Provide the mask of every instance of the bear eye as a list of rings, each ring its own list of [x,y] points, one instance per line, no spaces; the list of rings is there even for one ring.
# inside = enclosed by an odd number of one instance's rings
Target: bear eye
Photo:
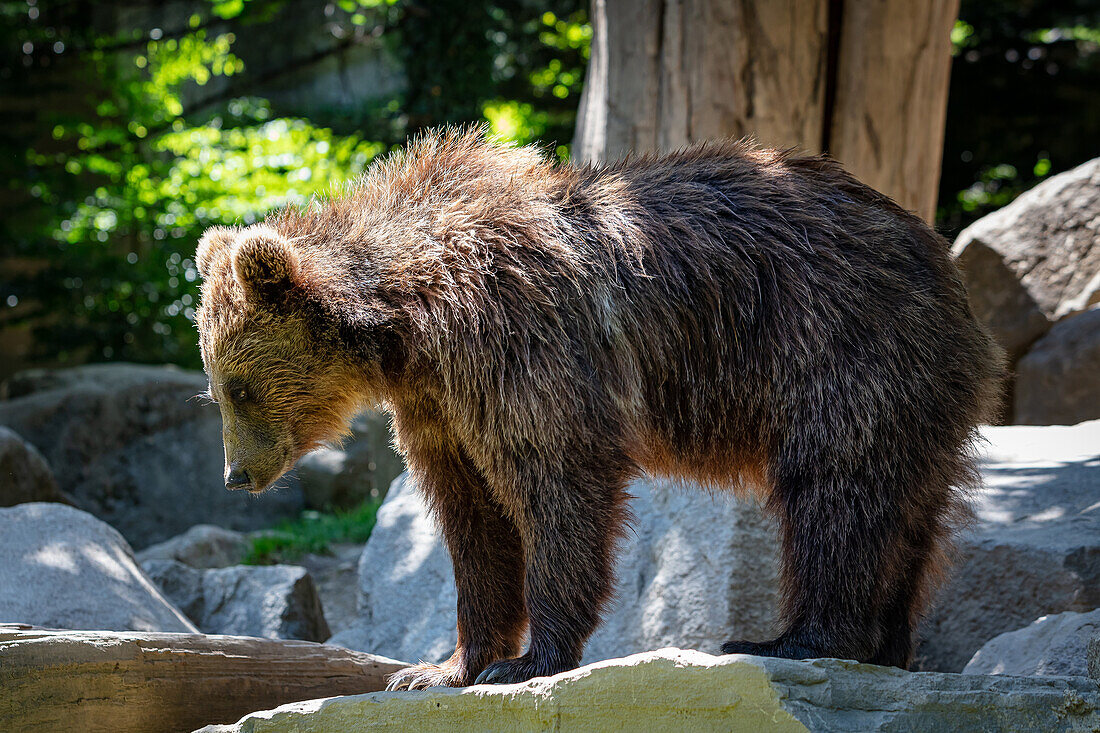
[[[247,387],[242,385],[233,385],[228,390],[228,395],[231,401],[236,404],[242,404],[248,402],[250,396]]]

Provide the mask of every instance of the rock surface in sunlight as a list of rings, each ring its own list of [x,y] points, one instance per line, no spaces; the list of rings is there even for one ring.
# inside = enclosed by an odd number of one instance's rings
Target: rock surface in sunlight
[[[777,540],[771,524],[753,502],[643,478],[629,486],[634,523],[619,546],[616,594],[604,619],[586,647],[584,662],[616,657],[673,644],[717,652],[722,642],[734,637],[763,638],[772,633],[777,587]],[[406,473],[392,485],[359,564],[359,617],[350,628],[334,636],[330,643],[400,658],[440,661],[454,650],[457,599],[451,561],[416,489]]]
[[[1100,302],[1100,157],[1046,180],[1015,199],[1012,203],[980,219],[961,233],[952,248],[961,266],[974,313],[1003,344],[1014,362],[1059,319],[1083,311]]]
[[[984,487],[974,499],[978,523],[964,539],[953,577],[939,595],[936,608],[922,630],[924,640],[918,650],[919,668],[960,672],[978,649],[994,636],[1026,626],[1041,616],[1066,611],[1090,611],[1100,606],[1100,419],[1074,426],[1012,426],[985,428],[982,433],[990,443],[981,450],[986,454],[982,468]]]
[[[716,657],[693,651],[665,649],[600,663],[548,678],[540,678],[521,684],[359,695],[296,703],[246,716],[234,725],[208,726],[204,733],[353,733],[357,731],[577,731],[741,731],[748,733],[767,731],[1074,731],[1095,730],[1100,724],[1100,691],[1092,680],[1077,678],[1032,678],[931,673],[915,674],[894,669],[827,659],[807,662],[736,655]]]
[[[195,632],[195,626],[166,599],[135,562],[129,545],[117,531],[91,515],[72,507],[53,503],[28,503],[0,510],[0,622],[19,622],[54,628]]]

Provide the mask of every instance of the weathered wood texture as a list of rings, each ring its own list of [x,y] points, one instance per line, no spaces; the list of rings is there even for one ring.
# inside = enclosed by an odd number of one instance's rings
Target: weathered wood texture
[[[820,143],[824,96],[824,72],[827,35],[826,0],[764,0],[741,2],[706,0],[592,0],[594,35],[586,84],[580,108],[574,155],[581,160],[612,160],[632,151],[668,150],[700,139],[755,134],[762,143],[774,146],[804,145],[815,151]]]
[[[250,712],[300,700],[384,690],[385,676],[404,665],[393,660],[308,642],[193,634],[39,630],[0,626],[0,730],[27,733],[62,731],[151,733],[192,730],[207,724],[233,722]]]
[[[839,51],[835,109],[828,151],[865,182],[931,221],[934,217],[941,163],[951,60],[950,31],[958,13],[959,0],[878,0],[845,3]]]
[[[775,147],[796,146],[807,152],[828,151],[865,181],[930,219],[933,214],[941,159],[950,59],[950,30],[957,13],[958,0],[834,2],[816,0],[592,0],[594,32],[590,62],[574,142],[574,157],[583,161],[614,160],[630,152],[670,150],[698,140],[752,135],[762,144]]]

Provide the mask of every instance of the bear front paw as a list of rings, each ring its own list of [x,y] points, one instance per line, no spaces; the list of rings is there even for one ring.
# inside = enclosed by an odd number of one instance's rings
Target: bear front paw
[[[824,655],[808,647],[795,643],[788,639],[782,637],[766,642],[753,642],[741,640],[730,641],[721,645],[722,654],[745,654],[763,657],[775,657],[800,660],[820,657]]]
[[[523,682],[536,677],[550,676],[575,668],[576,664],[568,665],[537,660],[525,654],[517,658],[499,661],[489,665],[477,678],[473,684],[507,684]]]
[[[421,663],[407,667],[394,673],[388,678],[387,691],[410,690],[420,690],[436,686],[460,687],[466,684],[465,676],[456,665],[446,662],[440,665],[425,663]]]

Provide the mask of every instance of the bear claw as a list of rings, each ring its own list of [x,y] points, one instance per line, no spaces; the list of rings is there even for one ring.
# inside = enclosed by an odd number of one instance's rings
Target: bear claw
[[[793,643],[787,639],[780,638],[767,642],[753,642],[741,640],[730,641],[721,645],[722,654],[744,654],[765,657],[774,657],[792,659],[803,659],[818,658],[822,655],[806,647]]]
[[[487,667],[477,677],[474,684],[510,684],[524,682],[535,677],[550,676],[571,668],[567,666],[550,670],[549,665],[535,661],[525,654],[521,657],[495,662]]]
[[[461,686],[457,673],[446,665],[422,663],[407,667],[390,675],[386,689],[388,691],[413,690],[420,690],[438,686]]]

